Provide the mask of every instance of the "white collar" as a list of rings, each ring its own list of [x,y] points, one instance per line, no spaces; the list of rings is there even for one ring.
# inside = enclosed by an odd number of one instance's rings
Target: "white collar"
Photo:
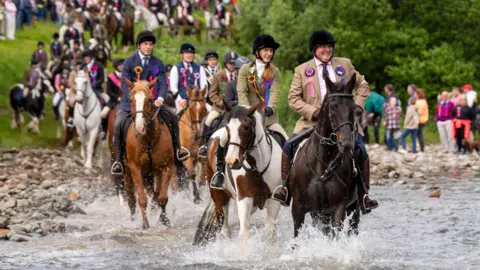
[[[188,65],[192,66],[193,62],[189,63],[188,63],[184,61],[182,61],[184,66],[187,67]]]
[[[145,57],[149,57],[149,59],[152,55],[147,56],[142,54],[140,50],[139,49],[138,53],[141,60],[145,59],[143,58]]]
[[[314,57],[315,63],[317,67],[323,66],[321,65],[325,62],[323,62],[318,59],[316,58],[318,57]],[[327,66],[331,66],[332,64],[331,65],[331,60],[325,64],[327,64]]]
[[[263,69],[266,65],[262,60],[258,59],[256,59],[256,63],[257,69],[260,68],[262,68]]]
[[[94,63],[94,59],[91,59],[90,63],[88,64],[87,65],[88,70],[92,70],[91,69]]]
[[[121,78],[122,73],[118,71],[115,71],[116,76],[120,78]]]

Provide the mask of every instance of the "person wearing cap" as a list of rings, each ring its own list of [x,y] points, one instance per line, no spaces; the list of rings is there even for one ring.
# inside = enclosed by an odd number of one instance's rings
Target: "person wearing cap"
[[[108,96],[104,92],[102,86],[105,80],[105,70],[103,65],[99,62],[95,61],[94,56],[92,50],[86,49],[82,54],[84,62],[88,71],[89,76],[91,81],[92,87],[95,93],[104,104],[105,102],[103,101],[108,100]]]
[[[218,72],[212,77],[212,83],[208,92],[209,97],[213,105],[213,109],[208,114],[204,126],[202,130],[202,145],[197,154],[201,157],[206,157],[207,153],[207,144],[210,136],[208,136],[212,133],[211,126],[213,120],[219,116],[224,109],[223,106],[225,89],[227,84],[232,81],[236,79],[237,76],[235,68],[235,62],[238,57],[237,53],[233,51],[225,53],[223,60],[225,69]]]
[[[204,68],[194,62],[195,47],[189,43],[183,43],[180,48],[180,53],[183,60],[173,67],[170,74],[170,83],[171,91],[176,97],[175,104],[176,102],[176,113],[179,114],[187,107],[189,98],[186,88],[187,84],[191,88],[198,87],[198,89],[204,89],[207,84],[207,80]]]
[[[53,41],[50,46],[50,51],[51,59],[54,60],[61,57],[62,53],[61,42],[60,44],[59,37],[60,37],[58,33],[54,33],[53,36]]]
[[[107,95],[109,96],[109,100],[106,105],[103,109],[101,113],[101,117],[102,121],[101,124],[101,128],[100,139],[105,140],[107,134],[108,124],[108,116],[110,111],[120,102],[121,98],[121,84],[124,59],[120,58],[117,58],[112,60],[112,65],[115,71],[107,76]]]
[[[65,53],[70,61],[70,62],[72,66],[75,64],[76,60],[82,58],[82,51],[80,47],[81,45],[79,41],[75,40],[72,49],[68,49]]]
[[[55,120],[59,120],[59,105],[62,98],[66,93],[66,89],[70,89],[69,79],[69,75],[71,71],[70,67],[67,65],[63,65],[62,68],[62,72],[57,74],[55,77],[54,84],[55,91],[56,91],[52,99],[52,104],[55,116]]]
[[[30,60],[30,68],[24,72],[23,77],[24,92],[23,93],[24,97],[26,97],[31,89],[35,88],[37,84],[40,77],[40,71],[38,68],[38,62],[34,60]]]
[[[238,105],[238,101],[237,86],[238,81],[239,80],[235,79],[234,80],[228,83],[226,87],[225,92],[224,99],[230,107],[234,107]],[[235,63],[235,67],[237,74],[243,65],[251,63],[251,61],[248,57],[244,56],[240,56],[236,59]]]
[[[65,52],[67,48],[72,48],[73,46],[74,41],[76,40],[80,42],[81,40],[81,36],[78,30],[75,28],[73,26],[74,21],[70,18],[67,22],[67,27],[68,27],[64,34],[63,43],[64,41],[63,48]]]
[[[312,59],[296,67],[294,76],[288,96],[288,104],[293,110],[301,115],[290,138],[300,136],[299,140],[307,137],[312,133],[314,125],[320,116],[320,108],[327,92],[327,88],[323,76],[328,76],[332,82],[341,83],[347,83],[354,74],[356,77],[354,99],[357,106],[355,113],[362,114],[364,110],[365,103],[370,93],[369,86],[364,77],[353,66],[350,59],[333,56],[335,41],[333,34],[326,30],[320,30],[312,33],[309,43],[309,50],[312,54]],[[362,139],[363,133],[360,123],[356,123],[355,151],[356,165],[361,173],[357,173],[356,181],[364,181],[367,190],[360,188],[358,189],[362,212],[366,213],[370,210],[378,206],[377,201],[371,200],[368,196],[369,180],[369,165],[368,156]],[[293,146],[287,141],[284,147],[284,152],[282,155],[282,164],[281,168],[283,184],[274,190],[272,198],[281,202],[282,206],[289,206],[291,196],[288,189],[288,176],[290,168],[290,161],[295,151],[295,145]]]
[[[89,44],[88,48],[91,50],[95,50],[95,49],[100,42],[104,43],[99,45],[104,45],[104,51],[108,58],[110,57],[110,52],[111,48],[109,42],[107,42],[107,39],[108,33],[106,29],[101,23],[99,18],[94,18],[92,22],[93,22],[92,27],[92,36],[88,42],[89,42]]]
[[[207,78],[207,86],[209,90],[212,83],[213,77],[218,71],[219,71],[217,67],[218,55],[216,51],[214,50],[210,50],[205,53],[204,59],[205,63],[205,66],[204,66]]]
[[[31,59],[36,61],[38,62],[41,69],[44,70],[46,69],[48,62],[48,57],[47,53],[44,49],[45,43],[42,41],[38,41],[37,46],[37,50],[34,51]]]
[[[165,68],[163,62],[159,59],[152,55],[153,49],[156,42],[156,38],[152,31],[144,30],[137,35],[136,44],[138,51],[136,51],[124,61],[123,66],[121,83],[123,95],[114,125],[115,134],[114,135],[114,143],[117,150],[116,160],[112,165],[111,174],[122,174],[123,170],[122,159],[123,161],[124,139],[125,134],[122,134],[121,127],[122,121],[131,115],[131,110],[130,89],[125,79],[136,82],[138,77],[142,80],[152,81],[159,78],[153,87],[152,93],[155,106],[162,108],[163,102],[166,97],[168,89],[165,74]],[[160,109],[159,114],[166,123],[170,131],[175,152],[175,164],[178,170],[185,170],[182,161],[188,158],[190,154],[186,149],[180,146],[179,135],[178,120],[175,115],[164,109]],[[136,70],[142,70],[136,74]]]
[[[74,68],[70,73],[68,79],[69,85],[71,90],[70,92],[71,94],[75,93],[76,89],[76,83],[75,81],[77,72],[81,70],[85,65],[85,64],[82,59],[77,59],[74,64]],[[65,113],[65,117],[67,120],[66,124],[67,126],[72,128],[74,127],[74,123],[73,119],[74,115],[74,104],[67,102],[66,110]]]

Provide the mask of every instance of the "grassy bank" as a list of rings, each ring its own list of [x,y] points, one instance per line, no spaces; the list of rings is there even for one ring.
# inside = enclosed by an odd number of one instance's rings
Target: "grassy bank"
[[[40,122],[41,135],[37,136],[32,135],[26,131],[25,127],[15,130],[10,130],[10,108],[8,98],[8,93],[11,86],[21,82],[23,73],[29,66],[29,61],[32,53],[36,48],[37,41],[42,40],[46,42],[48,51],[52,35],[59,28],[51,23],[39,23],[34,27],[28,27],[24,30],[16,32],[16,41],[0,41],[0,83],[0,148],[15,147],[53,147],[57,145],[55,138],[56,126],[51,105],[51,95],[47,96],[46,112],[45,119]],[[196,61],[198,61],[208,49],[216,49],[220,56],[230,50],[235,50],[235,46],[230,46],[224,41],[199,42],[193,37],[172,38],[163,34],[158,41],[155,50],[155,55],[163,60],[165,64],[174,64],[180,61],[179,48],[182,42],[192,42],[197,49]],[[281,77],[281,95],[278,107],[280,114],[280,121],[287,131],[291,133],[298,118],[297,114],[290,110],[287,103],[287,96],[293,74],[291,71],[283,71]],[[434,124],[430,123],[425,130],[427,143],[433,143],[438,142],[438,136]],[[131,52],[127,54],[114,54],[114,57],[127,57]],[[29,117],[24,113],[25,120],[29,122]],[[137,25],[135,29],[140,30],[141,26]],[[109,63],[109,71],[112,68]],[[373,132],[370,137],[373,138]]]

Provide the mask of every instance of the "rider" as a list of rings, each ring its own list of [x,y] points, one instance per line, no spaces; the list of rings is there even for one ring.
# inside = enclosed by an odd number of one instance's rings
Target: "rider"
[[[150,30],[143,30],[137,36],[136,43],[138,50],[126,59],[123,66],[122,77],[128,79],[133,82],[137,81],[137,76],[144,80],[152,81],[156,77],[160,78],[154,87],[155,91],[154,99],[155,106],[161,106],[167,93],[167,89],[164,66],[161,60],[152,55],[153,47],[156,42],[156,37]],[[130,116],[131,107],[130,94],[130,89],[123,79],[122,84],[123,97],[121,101],[119,110],[116,116],[114,127],[115,131],[114,138],[114,144],[117,150],[116,160],[112,166],[111,170],[112,174],[123,174],[123,169],[122,162],[123,156],[124,134],[122,134],[121,127],[123,120]],[[190,154],[186,149],[180,146],[179,137],[178,120],[174,114],[169,114],[164,120],[169,128],[172,137],[173,145],[175,149],[175,163],[177,170],[184,168],[182,161],[188,158]],[[141,69],[140,73],[135,72]]]
[[[84,64],[83,60],[77,59],[75,62],[74,66],[74,70],[71,71],[68,78],[70,89],[72,90],[71,93],[76,91],[76,85],[75,81],[77,72],[80,71],[85,64]],[[74,105],[69,102],[67,102],[66,114],[67,123],[66,124],[67,126],[72,128],[74,127],[74,123],[73,119],[74,115]]]
[[[293,138],[299,136],[298,141],[309,136],[312,133],[315,122],[319,117],[321,104],[327,90],[323,76],[329,76],[332,81],[338,81],[343,82],[344,73],[352,74],[357,73],[356,80],[355,102],[359,110],[363,111],[366,100],[369,95],[369,88],[368,84],[360,74],[354,68],[349,58],[332,57],[335,44],[335,40],[332,34],[326,30],[314,31],[310,38],[309,47],[310,51],[314,58],[296,68],[294,77],[288,97],[288,102],[291,108],[302,116],[297,122],[293,133],[289,140],[285,143],[284,150],[282,157],[282,175],[283,185],[276,189],[271,197],[281,202],[285,206],[289,206],[291,198],[288,189],[288,175],[291,163],[290,158],[291,151],[289,141]],[[361,136],[363,132],[357,123],[357,133],[355,139],[355,154],[361,162],[357,165],[364,174],[365,187],[369,188],[369,169],[364,167],[368,164],[368,156]],[[363,209],[371,209],[378,206],[377,201],[369,199],[366,193],[365,196],[360,196],[365,205],[361,204]],[[312,75],[318,82],[319,89],[313,88],[318,84],[312,83]],[[362,178],[361,173],[357,173],[358,177]],[[311,92],[312,88],[317,91]]]
[[[188,0],[181,0],[177,7],[177,15],[178,19],[182,19],[184,16],[191,26],[194,22],[194,18],[192,14],[193,11],[192,6]],[[171,20],[171,24],[175,24],[172,18]]]
[[[235,78],[234,80],[228,83],[225,89],[224,99],[230,107],[234,107],[238,105],[237,83],[239,81]],[[243,65],[251,63],[251,61],[248,57],[244,56],[240,56],[236,59],[235,63],[235,67],[237,74]]]
[[[76,41],[75,39],[74,44],[72,49],[68,49],[65,53],[68,57],[72,66],[75,64],[76,60],[81,58],[82,52],[80,47],[80,43],[77,39]]]
[[[124,59],[120,58],[117,58],[112,60],[112,65],[115,70],[114,72],[108,75],[107,80],[107,93],[109,97],[109,101],[103,109],[101,113],[102,123],[102,130],[100,134],[100,139],[104,140],[106,137],[108,126],[108,115],[111,109],[112,109],[120,102],[121,98],[121,81],[123,66]]]
[[[209,136],[212,132],[210,129],[214,119],[215,119],[220,115],[223,110],[224,95],[226,86],[229,82],[233,81],[237,76],[235,69],[235,62],[238,57],[237,53],[233,51],[226,53],[223,58],[225,68],[214,75],[210,89],[209,93],[209,97],[213,104],[213,109],[209,112],[204,125],[203,130],[202,145],[197,154],[201,157],[206,157],[207,153],[207,144],[210,136]]]
[[[91,50],[94,50],[99,43],[102,42],[103,43],[99,45],[104,45],[104,50],[107,57],[110,57],[110,50],[111,50],[109,42],[107,42],[107,37],[108,33],[104,26],[101,23],[99,18],[94,18],[93,21],[92,37],[89,41],[89,47],[87,47]]]
[[[215,17],[221,27],[225,27],[226,25],[226,18],[225,20],[226,9],[221,0],[216,0]]]
[[[38,63],[37,61],[32,59],[30,62],[30,68],[24,72],[23,77],[23,87],[24,85],[23,92],[23,96],[26,97],[31,89],[35,88],[38,82],[40,76],[39,72],[41,71],[38,68]]]
[[[101,63],[94,60],[92,50],[86,49],[83,53],[83,60],[86,65],[91,82],[92,88],[97,96],[100,100],[102,104],[105,104],[105,101],[108,100],[108,96],[104,92],[102,86],[105,80],[105,69]]]
[[[47,53],[44,49],[45,43],[42,41],[38,41],[37,46],[37,50],[34,51],[32,55],[32,60],[34,60],[38,62],[41,70],[45,70],[47,67],[48,61],[48,57]]]
[[[68,48],[74,47],[73,46],[73,42],[76,41],[80,42],[81,40],[81,36],[79,32],[76,28],[73,27],[74,21],[72,18],[69,18],[67,22],[67,27],[68,27],[65,33],[64,34],[63,43],[64,41],[63,47],[64,51]]]
[[[60,102],[63,97],[62,96],[66,94],[65,90],[69,88],[70,88],[69,83],[69,79],[70,67],[67,65],[63,65],[62,68],[62,72],[56,75],[54,84],[56,92],[55,93],[52,100],[52,103],[55,116],[55,120],[58,120],[60,115],[59,114],[59,108]]]
[[[180,50],[182,61],[173,67],[170,74],[170,85],[172,94],[177,96],[175,101],[176,107],[176,113],[181,114],[188,105],[189,96],[188,96],[186,88],[187,84],[192,89],[195,85],[200,89],[204,89],[206,86],[206,76],[204,68],[193,62],[195,51],[195,47],[189,43],[185,43],[181,45]]]
[[[218,55],[218,53],[214,50],[209,50],[205,53],[204,58],[205,64],[205,70],[207,78],[207,89],[209,90],[211,86],[213,78],[214,75],[219,71],[217,67]]]
[[[252,53],[257,57],[255,61],[247,65],[243,65],[238,74],[237,91],[239,104],[251,106],[255,104],[259,101],[263,104],[262,109],[265,119],[265,123],[268,128],[279,133],[285,138],[288,136],[279,123],[276,108],[280,92],[280,72],[278,68],[271,63],[273,59],[275,52],[280,46],[271,35],[262,34],[255,37],[253,44]],[[211,184],[211,188],[222,189],[224,182],[224,177],[223,173],[225,165],[225,161],[224,157],[225,149],[225,145],[220,145],[216,155],[222,156],[217,161],[217,170],[212,179]]]

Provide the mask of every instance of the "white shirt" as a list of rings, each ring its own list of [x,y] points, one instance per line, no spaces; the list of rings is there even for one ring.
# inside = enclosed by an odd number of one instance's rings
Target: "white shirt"
[[[472,90],[469,91],[465,93],[468,107],[472,107],[477,97],[477,95],[476,91]]]
[[[227,69],[225,69],[226,73],[227,79],[229,82],[236,79],[235,72],[229,72],[229,70]],[[230,80],[230,74],[234,75],[232,76],[233,78],[234,79]]]
[[[143,55],[139,50],[138,53],[142,63],[142,66],[145,66],[145,57],[148,57],[150,62],[150,56],[147,56]]]
[[[316,70],[319,83],[320,87],[321,100],[323,101],[325,94],[326,96],[327,90],[325,81],[323,78],[323,69],[322,62],[315,57],[314,58],[316,64],[317,70]],[[331,81],[335,83],[336,82],[335,71],[334,71],[330,60],[327,64],[327,70]]]
[[[260,59],[256,59],[256,65],[257,75],[259,79],[262,78],[263,73],[265,69],[266,64],[261,61]]]
[[[87,64],[87,68],[90,72],[91,70],[91,69],[94,63],[94,61],[92,58],[89,64]]]
[[[171,92],[174,94],[178,93],[179,71],[178,73],[177,65],[173,66],[170,72],[170,84]],[[201,67],[200,65],[200,89],[204,89],[207,85],[207,79],[206,75],[205,70],[202,65]],[[189,69],[191,73],[192,71],[192,67],[190,64],[190,68]],[[184,66],[187,67],[187,63],[183,62]]]

